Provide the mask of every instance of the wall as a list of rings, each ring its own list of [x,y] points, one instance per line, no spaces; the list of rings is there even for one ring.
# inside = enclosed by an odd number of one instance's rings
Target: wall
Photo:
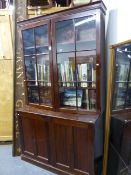
[[[8,10],[0,10],[0,53],[0,141],[5,141],[12,140],[12,127],[13,121],[12,123],[13,115],[13,58],[12,39],[12,29],[12,20],[11,18],[12,16]]]
[[[109,48],[112,44],[116,44],[127,40],[131,39],[131,21],[130,23],[131,12],[130,8],[131,4],[131,0],[103,0],[107,8],[106,23],[106,34],[105,32],[106,37],[106,41],[107,53],[109,59]]]

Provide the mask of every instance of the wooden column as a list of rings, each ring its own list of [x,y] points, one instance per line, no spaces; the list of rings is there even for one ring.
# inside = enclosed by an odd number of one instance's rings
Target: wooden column
[[[14,124],[13,131],[13,156],[19,155],[20,153],[20,145],[19,132],[17,116],[15,112],[17,108],[23,107],[24,101],[24,95],[23,82],[23,78],[22,61],[21,52],[19,34],[17,28],[17,21],[20,21],[26,19],[27,13],[26,14],[27,4],[26,6],[27,0],[14,0],[13,4],[15,5],[15,9],[14,22],[14,115],[13,126]]]

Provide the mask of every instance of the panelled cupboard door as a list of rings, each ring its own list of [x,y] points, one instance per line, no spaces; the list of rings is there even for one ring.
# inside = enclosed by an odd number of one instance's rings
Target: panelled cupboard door
[[[22,134],[22,142],[23,148],[22,152],[26,155],[32,156],[38,160],[44,162],[48,162],[49,158],[49,144],[48,119],[46,116],[45,118],[38,116],[34,116],[34,114],[25,114],[21,116],[20,115]]]
[[[54,163],[57,168],[63,169],[68,171],[69,168],[70,170],[72,163],[72,146],[73,142],[72,137],[72,133],[71,126],[68,121],[58,119],[54,119],[52,125],[53,129],[52,130],[54,145],[53,151],[55,156],[54,159]]]
[[[46,119],[47,119],[46,116],[44,120],[43,118],[39,118],[39,119],[35,121],[35,130],[36,146],[36,152],[37,150],[36,154],[38,159],[44,161],[48,161],[49,157],[49,138],[48,125],[48,121]]]
[[[94,140],[93,131],[93,127],[89,124],[78,124],[78,123],[72,127],[73,143],[74,161],[73,168],[76,174],[81,174],[86,175],[90,174],[93,175],[94,173],[94,166],[93,153],[94,155],[93,146],[93,138]]]
[[[86,124],[75,122],[59,119],[54,119],[53,122],[53,134],[54,146],[55,158],[54,156],[55,166],[58,168],[65,170],[69,170],[76,173],[74,174],[78,174],[85,175],[91,174],[93,175],[94,171],[93,162],[94,160],[92,159],[93,155],[93,145],[90,145],[92,141],[93,137],[93,134],[91,134],[92,130],[91,126],[90,129],[91,129],[89,132],[89,128],[88,124]]]
[[[36,152],[35,147],[35,133],[34,124],[35,120],[29,117],[22,117],[21,119],[21,123],[23,131],[22,133],[23,137],[23,146],[24,144],[23,152],[28,155],[33,156],[35,156]]]

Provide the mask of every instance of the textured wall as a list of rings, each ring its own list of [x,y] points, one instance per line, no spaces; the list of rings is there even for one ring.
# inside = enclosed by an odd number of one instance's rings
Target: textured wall
[[[0,10],[0,53],[0,141],[5,141],[12,140],[12,127],[13,121],[12,123],[13,115],[13,59],[12,40],[12,16],[10,11],[8,10]]]
[[[3,141],[12,140],[12,127],[13,121],[12,123],[13,106],[13,81],[12,60],[0,60],[0,141]]]

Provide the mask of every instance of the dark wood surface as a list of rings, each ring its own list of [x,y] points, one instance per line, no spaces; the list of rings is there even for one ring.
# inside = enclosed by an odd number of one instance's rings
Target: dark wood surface
[[[130,111],[124,112],[125,111],[122,112],[121,111],[117,112],[117,113],[112,115],[113,118],[120,120],[126,123],[129,122],[131,122],[131,112]]]
[[[127,113],[112,115],[111,122],[111,142],[115,147],[116,149],[122,157],[124,161],[125,161],[127,165],[131,159],[131,112]]]
[[[123,174],[130,174],[131,170],[131,112],[122,112],[124,113],[113,114],[111,118],[111,130],[110,141],[109,158],[108,167],[109,173],[107,174],[111,175],[120,174],[123,172]]]
[[[85,113],[86,115],[87,111],[85,110],[78,110],[60,107],[59,93],[58,80],[57,64],[56,59],[56,45],[55,32],[56,34],[55,28],[56,22],[61,21],[63,21],[69,19],[79,18],[88,16],[92,15],[96,15],[96,66],[96,97],[96,111],[100,111],[103,112],[105,108],[105,79],[104,74],[105,76],[105,71],[104,50],[104,34],[103,36],[104,30],[104,17],[106,8],[105,7],[102,1],[98,1],[93,3],[89,5],[83,5],[79,7],[72,8],[59,12],[54,13],[49,15],[46,15],[28,20],[23,20],[25,21],[18,22],[18,29],[23,30],[46,24],[48,25],[49,48],[51,45],[51,52],[49,49],[49,56],[51,75],[51,82],[53,86],[51,86],[52,106],[53,110],[55,110],[65,112],[76,113],[74,112],[81,113]],[[52,108],[47,106],[41,105],[42,106],[37,105],[38,108],[38,106],[45,109],[50,109]],[[34,103],[29,105],[34,106]],[[25,86],[27,90],[26,84],[25,80]],[[22,41],[22,35],[21,37],[21,43]],[[54,98],[57,97],[59,98]]]
[[[48,165],[52,165],[52,167],[59,169],[57,170],[62,170],[66,172],[73,172],[77,174],[94,174],[94,164],[95,156],[94,152],[95,138],[95,123],[86,121],[82,122],[76,120],[66,119],[61,117],[58,112],[59,116],[55,115],[46,115],[46,113],[41,114],[30,112],[24,112],[19,110],[17,113],[19,121],[20,131],[21,135],[22,155],[28,159],[37,161],[41,164],[45,163]],[[88,118],[88,116],[85,117]]]
[[[98,167],[98,164],[101,159],[103,152],[103,122],[105,106],[105,90],[103,77],[104,72],[100,69],[104,67],[104,54],[103,50],[104,44],[104,35],[102,35],[102,31],[104,34],[104,17],[106,9],[102,1],[98,1],[93,3],[89,5],[84,5],[48,15],[43,16],[20,22],[18,22],[18,29],[23,30],[46,24],[48,24],[49,28],[49,45],[53,48],[50,53],[50,65],[52,69],[51,75],[52,87],[52,100],[53,102],[51,107],[36,105],[28,104],[21,109],[17,110],[17,114],[19,121],[19,126],[21,138],[22,159],[43,167],[60,174],[91,175],[98,174],[94,167]],[[55,22],[61,21],[67,19],[79,18],[92,15],[92,14],[96,14],[96,36],[97,34],[96,43],[96,61],[97,67],[96,94],[97,92],[96,99],[97,103],[96,108],[96,112],[83,110],[82,109],[78,111],[67,108],[60,108],[58,97],[58,82],[57,71],[56,66],[57,66],[55,54],[56,54],[55,37]]]
[[[82,115],[75,113],[76,114],[71,113],[59,112],[47,110],[40,109],[35,107],[26,106],[22,108],[17,110],[18,112],[20,111],[28,113],[41,114],[43,116],[48,116],[56,118],[57,116],[57,118],[66,119],[73,121],[78,121],[88,123],[88,122],[91,123],[95,123],[101,114],[102,113],[95,113],[95,112],[93,113],[91,112],[87,114],[89,115],[85,114],[80,114]]]

